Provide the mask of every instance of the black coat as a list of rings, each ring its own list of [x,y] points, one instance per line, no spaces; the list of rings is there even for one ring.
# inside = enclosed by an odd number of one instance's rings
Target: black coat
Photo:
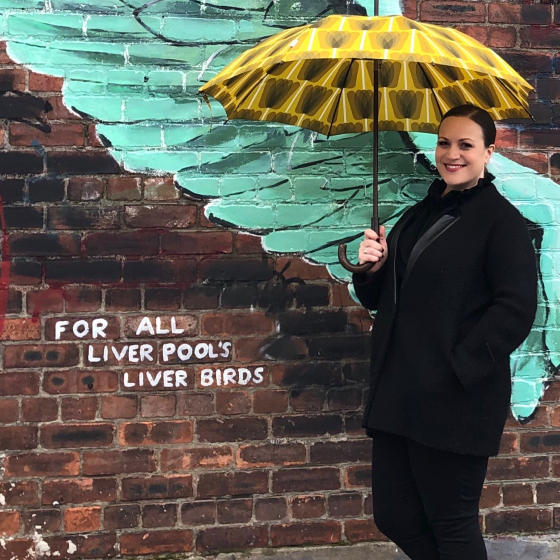
[[[388,235],[389,256],[383,267],[375,274],[355,274],[353,280],[356,294],[366,309],[377,310],[372,333],[370,389],[362,427],[382,430],[406,436],[428,446],[455,452],[489,456],[497,454],[510,402],[511,392],[510,355],[527,337],[535,318],[537,301],[537,268],[535,254],[524,217],[490,183],[451,211],[445,213],[420,236],[409,256],[401,286],[397,286],[396,270],[399,234],[430,205],[429,196],[407,210]]]

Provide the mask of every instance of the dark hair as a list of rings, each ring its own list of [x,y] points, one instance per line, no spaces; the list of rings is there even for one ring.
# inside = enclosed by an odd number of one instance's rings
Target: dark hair
[[[454,107],[444,114],[440,122],[440,126],[445,119],[449,117],[466,117],[479,125],[482,129],[484,142],[486,148],[495,143],[496,135],[496,129],[494,121],[488,112],[481,108],[471,104],[466,104]]]

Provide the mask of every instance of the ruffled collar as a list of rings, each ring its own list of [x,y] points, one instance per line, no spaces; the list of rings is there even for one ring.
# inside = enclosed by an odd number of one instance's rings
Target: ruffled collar
[[[470,188],[461,190],[452,190],[442,197],[442,193],[446,190],[447,185],[441,178],[435,179],[428,189],[428,196],[431,200],[433,204],[443,208],[459,206],[492,183],[496,177],[487,171],[482,179],[481,177],[476,185]]]

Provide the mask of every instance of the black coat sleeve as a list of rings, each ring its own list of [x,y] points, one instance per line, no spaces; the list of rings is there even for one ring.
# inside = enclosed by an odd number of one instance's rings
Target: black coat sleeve
[[[485,269],[493,296],[488,308],[473,329],[453,349],[451,359],[453,367],[463,386],[467,388],[496,371],[496,365],[504,362],[529,334],[535,318],[537,305],[537,264],[534,250],[525,221],[519,212],[512,208],[510,212],[504,212],[496,222],[486,248]]]
[[[365,273],[353,274],[353,283],[356,294],[364,307],[371,310],[377,310],[378,308],[382,284],[387,274],[389,259],[387,259],[383,266],[379,270],[374,273]]]

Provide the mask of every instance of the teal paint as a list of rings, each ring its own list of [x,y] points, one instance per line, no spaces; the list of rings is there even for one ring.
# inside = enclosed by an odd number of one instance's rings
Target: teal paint
[[[349,238],[349,253],[355,253],[363,230],[370,220],[372,134],[360,134],[328,139],[290,126],[238,122],[223,124],[225,115],[220,103],[211,102],[212,111],[196,96],[199,86],[255,42],[284,28],[309,21],[331,4],[344,12],[347,1],[308,0],[304,2],[277,0],[263,20],[270,0],[243,0],[244,12],[230,9],[239,5],[239,0],[207,0],[204,5],[186,0],[167,0],[142,8],[137,19],[132,12],[146,4],[141,0],[124,3],[112,0],[0,0],[0,26],[12,58],[38,72],[66,78],[63,94],[67,106],[98,120],[97,132],[111,148],[114,157],[131,171],[174,175],[178,185],[189,195],[209,200],[206,210],[208,218],[222,225],[261,235],[264,249],[274,254],[295,254],[312,263],[324,265],[333,277],[348,283],[350,275],[338,264],[336,253],[339,239]],[[559,248],[560,189],[556,183],[502,156],[496,154],[489,169],[499,177],[498,187],[520,210],[524,216],[540,227],[538,245],[541,276],[539,313],[529,337],[512,357],[513,385],[512,410],[517,418],[528,418],[534,412],[555,364],[560,363],[560,270]],[[435,137],[423,134],[400,135],[388,132],[380,136],[380,219],[390,229],[406,206],[423,197],[431,180]],[[398,0],[381,0],[380,14],[400,14]],[[372,15],[373,0],[359,2]]]

